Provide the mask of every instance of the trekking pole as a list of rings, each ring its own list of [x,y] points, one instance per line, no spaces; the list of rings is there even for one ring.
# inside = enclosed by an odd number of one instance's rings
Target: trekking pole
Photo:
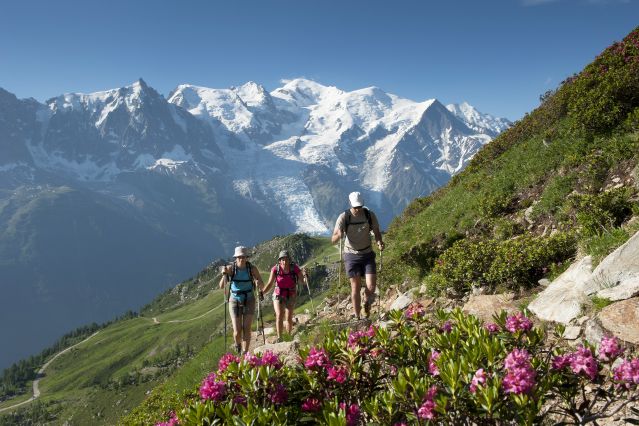
[[[341,284],[341,280],[342,260],[342,238],[340,235],[339,246],[340,258],[339,262],[338,273],[338,295],[339,293],[339,287]]]
[[[228,283],[228,275],[225,274],[223,275],[224,279],[224,300],[225,298],[224,307],[225,312],[224,331],[224,349],[226,352],[227,348],[227,324],[229,296]]]
[[[261,307],[261,301],[263,297],[263,295],[261,291],[260,290],[258,297],[258,318],[261,325],[261,331],[263,338],[263,343],[266,344],[265,336],[264,325]]]
[[[308,277],[305,269],[304,268],[303,274],[304,280],[308,291],[312,309],[315,315],[317,315],[317,313],[315,310],[313,301],[312,297],[308,280]]]
[[[380,261],[379,274],[378,291],[378,295],[377,299],[378,303],[378,317],[381,317],[381,301],[380,303],[381,295],[382,282],[383,262],[383,250],[380,249]]]

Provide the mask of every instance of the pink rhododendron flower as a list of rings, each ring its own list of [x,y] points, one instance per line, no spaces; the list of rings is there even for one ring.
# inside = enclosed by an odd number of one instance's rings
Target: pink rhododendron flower
[[[302,411],[309,412],[316,412],[320,411],[321,407],[321,404],[319,400],[315,398],[308,398],[302,403],[301,407]]]
[[[485,329],[491,334],[495,334],[495,333],[499,332],[500,328],[498,324],[494,323],[488,323],[484,325]]]
[[[241,395],[237,395],[233,397],[233,402],[236,404],[246,406],[247,404],[247,399],[245,396]]]
[[[347,426],[353,426],[357,425],[359,421],[361,416],[361,412],[360,407],[356,404],[352,404],[348,407],[346,407],[346,404],[342,402],[339,406],[341,410],[344,410],[346,414],[346,422]]]
[[[530,362],[530,356],[525,349],[519,349],[515,348],[512,352],[508,354],[504,362],[507,373],[502,382],[502,386],[505,392],[517,394],[527,393],[534,387],[535,383],[536,373]]]
[[[431,420],[435,419],[435,414],[436,404],[434,400],[437,390],[436,386],[432,386],[429,390],[425,396],[424,400],[417,413],[419,418]]]
[[[345,382],[346,381],[348,376],[348,372],[346,368],[342,367],[330,367],[327,369],[328,375],[327,377],[329,381],[330,380],[334,381],[341,384]]]
[[[312,347],[304,363],[304,364],[307,369],[322,368],[326,368],[332,366],[332,365],[325,350],[321,348],[319,349]]]
[[[266,350],[262,356],[261,364],[265,366],[271,366],[277,369],[281,368],[283,364],[279,358],[276,354],[269,350]]]
[[[423,317],[425,315],[425,311],[423,307],[420,303],[414,302],[415,303],[411,303],[405,311],[404,314],[405,317],[411,319],[415,319],[419,317]]]
[[[482,367],[476,371],[471,381],[470,387],[470,391],[471,393],[475,393],[479,385],[483,385],[486,383],[487,375],[484,371]]]
[[[371,357],[376,358],[381,356],[385,353],[384,349],[380,348],[373,348],[370,353]]]
[[[221,401],[225,397],[226,393],[226,383],[223,381],[215,381],[216,375],[212,373],[204,379],[200,387],[199,392],[202,399],[205,400]]]
[[[639,359],[634,359],[630,361],[625,359],[620,365],[614,369],[613,376],[614,380],[618,382],[623,383],[629,388],[631,384],[639,384]]]
[[[574,373],[577,374],[583,373],[591,379],[589,380],[594,380],[596,378],[598,371],[598,365],[590,349],[580,346],[576,352],[571,355],[571,368]]]
[[[154,426],[175,426],[179,425],[179,421],[175,412],[170,412],[170,417],[168,422],[162,422],[156,423],[156,425]]]
[[[250,352],[246,352],[244,356],[244,361],[250,365],[254,367],[258,367],[262,364],[262,360],[258,357]]]
[[[403,422],[396,422],[398,423],[394,423],[393,426],[408,426],[407,423]]]
[[[450,333],[452,330],[452,322],[448,320],[446,321],[445,321],[441,328],[441,331],[446,333]]]
[[[429,364],[428,369],[430,374],[434,376],[439,375],[439,371],[437,365],[436,366],[436,361],[441,355],[440,353],[436,351],[432,351],[432,352],[429,357],[428,364]]]
[[[598,355],[600,359],[607,362],[611,362],[623,354],[624,350],[621,346],[619,340],[614,337],[603,337],[601,341],[600,346],[598,351]]]
[[[285,387],[279,383],[274,386],[272,391],[269,396],[269,398],[274,404],[278,405],[282,404],[286,402],[288,398],[288,393]]]
[[[371,325],[366,331],[355,331],[350,333],[348,339],[348,346],[352,348],[364,347],[365,345],[364,341],[363,341],[365,337],[372,338],[375,336],[376,331],[375,327]]]
[[[512,316],[509,316],[506,321],[506,329],[512,333],[514,333],[520,330],[525,331],[529,331],[532,327],[532,322],[520,312]]]
[[[220,358],[218,365],[218,370],[220,373],[225,371],[231,363],[234,363],[239,364],[240,360],[240,358],[236,356],[231,353],[227,353]]]
[[[573,354],[567,354],[563,355],[558,355],[554,357],[553,356],[552,364],[552,368],[556,370],[561,370],[565,368],[570,366],[572,355]]]
[[[505,368],[509,370],[519,368],[524,368],[530,364],[530,355],[525,349],[521,349],[515,348],[512,352],[508,354],[504,362]]]

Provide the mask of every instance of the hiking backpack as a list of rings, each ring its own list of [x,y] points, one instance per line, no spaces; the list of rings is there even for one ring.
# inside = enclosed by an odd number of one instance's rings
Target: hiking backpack
[[[345,220],[344,233],[346,233],[350,224],[351,224],[352,214],[349,208],[344,212],[345,214]],[[371,231],[373,230],[372,217],[370,211],[366,207],[362,207],[365,214],[365,216],[369,225],[369,230]],[[356,224],[365,223],[363,222],[357,222]]]

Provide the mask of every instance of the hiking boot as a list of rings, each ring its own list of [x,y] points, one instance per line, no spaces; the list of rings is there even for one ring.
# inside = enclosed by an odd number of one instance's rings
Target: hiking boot
[[[364,308],[365,318],[369,319],[371,308],[371,303],[369,302],[365,302],[364,304]]]
[[[237,355],[241,355],[242,350],[241,345],[242,344],[236,344],[235,347],[235,351],[239,354]]]

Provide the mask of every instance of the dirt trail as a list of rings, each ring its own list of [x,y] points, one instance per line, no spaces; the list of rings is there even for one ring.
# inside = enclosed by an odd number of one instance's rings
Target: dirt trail
[[[17,404],[11,406],[0,408],[0,412],[6,411],[20,406],[31,402],[39,397],[40,397],[39,383],[42,378],[47,367],[56,359],[60,356],[81,344],[89,340],[99,333],[101,331],[96,331],[95,333],[78,343],[65,349],[58,353],[54,356],[41,367],[38,371],[36,381],[35,379],[32,386],[33,390],[33,396],[27,400]]]

